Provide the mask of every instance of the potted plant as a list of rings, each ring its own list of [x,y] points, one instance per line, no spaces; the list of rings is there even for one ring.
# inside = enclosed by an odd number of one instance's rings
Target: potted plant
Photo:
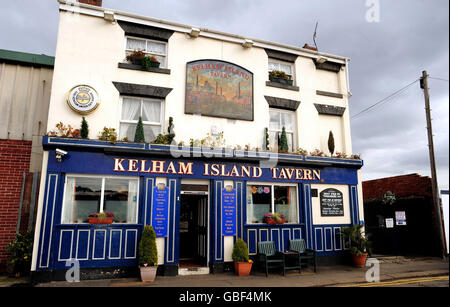
[[[134,51],[128,55],[127,54],[126,60],[130,62],[135,65],[142,65],[143,58],[145,57],[145,53],[143,51],[139,50],[136,50]]]
[[[156,243],[156,234],[152,226],[146,225],[143,230],[141,238],[139,242],[139,260],[141,279],[144,282],[153,282],[156,277],[156,273],[157,269],[158,259]]]
[[[293,80],[291,80],[290,76],[285,73],[286,72],[275,70],[269,72],[269,79],[271,82],[275,82],[288,85],[293,85]]]
[[[359,267],[364,267],[367,257],[370,252],[370,243],[367,238],[363,235],[362,231],[363,225],[353,225],[349,227],[343,227],[341,231],[346,243],[348,242],[354,266]]]
[[[112,213],[106,212],[98,212],[100,213],[95,213],[91,215],[90,214],[88,218],[89,224],[111,224],[114,220],[114,214]]]
[[[247,245],[245,241],[244,241],[240,238],[238,238],[235,243],[233,247],[232,256],[234,263],[235,272],[240,276],[246,276],[250,275],[251,270],[253,261],[249,259],[249,254]]]
[[[154,67],[158,68],[160,65],[160,63],[156,57],[152,56],[144,56],[142,60],[142,65],[145,69],[149,70],[150,67]]]
[[[276,222],[272,214],[271,213],[267,213],[269,214],[264,215],[263,222],[267,224],[276,224]]]

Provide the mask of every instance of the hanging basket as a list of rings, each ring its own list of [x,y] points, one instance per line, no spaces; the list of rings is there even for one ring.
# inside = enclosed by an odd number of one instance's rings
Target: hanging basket
[[[112,224],[112,223],[114,219],[113,217],[102,218],[90,217],[87,219],[89,220],[89,224]]]

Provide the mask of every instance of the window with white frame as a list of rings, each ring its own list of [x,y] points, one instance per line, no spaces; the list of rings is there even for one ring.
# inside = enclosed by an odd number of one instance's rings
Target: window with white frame
[[[163,101],[154,99],[147,99],[132,97],[122,97],[122,106],[119,131],[119,138],[122,139],[126,137],[128,140],[133,141],[135,136],[136,128],[140,116],[143,123],[145,140],[148,142],[155,140],[158,134],[162,133],[163,129],[164,109],[164,105]]]
[[[295,128],[295,112],[286,110],[276,109],[271,108],[269,111],[270,115],[269,134],[269,145],[272,149],[277,150],[283,127],[285,128],[288,143],[289,151],[296,151],[295,144],[295,135],[296,137]]]
[[[87,223],[89,215],[96,213],[103,212],[114,213],[114,223],[137,223],[138,197],[138,188],[139,182],[138,178],[106,177],[75,175],[67,175],[65,185],[62,220],[62,224],[68,224]]]
[[[269,57],[268,68],[268,72],[275,71],[281,71],[288,75],[291,80],[294,80],[294,63],[284,62],[270,58]]]
[[[263,223],[265,215],[271,213],[271,214],[276,213],[284,215],[286,219],[286,223],[298,223],[298,210],[297,187],[295,184],[269,184],[254,183],[256,184],[247,183],[247,224]]]
[[[127,37],[126,48],[126,56],[137,50],[143,51],[147,56],[153,56],[157,58],[160,63],[160,68],[167,68],[167,43],[165,42],[158,41],[146,39],[131,37]]]

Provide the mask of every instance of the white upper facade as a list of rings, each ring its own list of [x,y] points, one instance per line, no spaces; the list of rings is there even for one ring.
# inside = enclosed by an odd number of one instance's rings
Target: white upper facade
[[[335,143],[335,152],[352,153],[349,114],[348,59],[301,48],[288,46],[229,34],[162,21],[94,6],[60,0],[60,19],[51,100],[47,127],[50,131],[59,121],[78,129],[81,124],[81,115],[72,110],[67,103],[68,92],[76,85],[89,85],[97,91],[100,101],[99,107],[85,117],[89,125],[89,138],[96,139],[104,127],[117,129],[120,140],[125,136],[133,142],[132,131],[139,115],[143,117],[146,141],[150,142],[155,134],[167,132],[169,117],[173,117],[175,141],[188,145],[191,139],[200,140],[211,134],[223,132],[226,147],[264,148],[266,127],[270,135],[270,147],[275,149],[276,136],[285,125],[291,153],[301,148],[311,152],[318,149],[327,154],[329,131],[333,132]],[[234,64],[252,73],[253,79],[252,99],[253,120],[246,120],[185,113],[185,106],[187,91],[187,63],[200,60],[216,60]],[[131,69],[127,65],[126,55],[133,49],[142,49],[160,60],[164,73]],[[140,97],[138,93],[132,95],[120,93],[114,83],[124,83],[172,89],[165,98]],[[167,41],[146,38],[137,34],[125,34],[121,21],[173,31]],[[277,86],[269,81],[269,70],[282,70],[292,75],[293,86]],[[274,52],[294,56],[293,62],[270,56]],[[318,58],[325,58],[334,69],[323,69],[317,63]],[[299,107],[285,108],[286,101],[292,105],[297,103]],[[198,30],[198,38],[190,35]]]

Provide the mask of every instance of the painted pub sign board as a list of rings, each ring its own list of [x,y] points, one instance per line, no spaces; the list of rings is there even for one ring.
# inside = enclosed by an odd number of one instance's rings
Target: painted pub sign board
[[[168,208],[169,204],[168,201],[169,189],[163,185],[158,185],[153,188],[153,196],[152,219],[152,225],[155,231],[157,237],[166,237],[168,233]]]
[[[225,187],[222,192],[222,235],[232,236],[236,234],[237,203],[236,205],[236,189]]]
[[[185,110],[185,114],[200,114],[206,116],[221,117],[235,119],[253,121],[253,74],[249,71],[237,65],[227,62],[215,60],[200,60],[187,63],[186,91]]]
[[[344,216],[343,201],[343,193],[336,189],[331,188],[323,190],[320,194],[320,202],[321,216]]]

